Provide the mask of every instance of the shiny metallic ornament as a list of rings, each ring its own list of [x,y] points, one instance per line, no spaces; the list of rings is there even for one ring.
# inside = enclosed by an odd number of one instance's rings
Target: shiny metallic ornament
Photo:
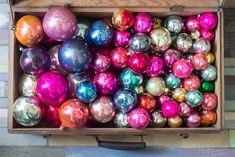
[[[166,50],[170,47],[172,39],[171,41],[171,35],[169,31],[165,28],[164,27],[160,27],[160,28],[153,29],[150,33],[150,37],[153,48],[157,51],[158,51],[162,52]]]
[[[193,50],[197,53],[206,53],[210,51],[211,49],[211,45],[209,41],[207,40],[205,40],[201,38],[197,39],[193,44]]]
[[[173,71],[174,75],[180,78],[186,78],[190,76],[192,72],[193,69],[192,64],[192,63],[187,60],[183,59],[176,61],[173,66]]]
[[[147,52],[145,51],[149,50],[151,42],[149,37],[147,35],[140,33],[136,33],[138,34],[133,35],[130,41],[129,46],[132,51],[137,52]]]
[[[216,68],[212,65],[208,65],[206,69],[205,67],[205,69],[201,71],[201,77],[206,81],[214,81],[215,80],[217,76],[217,72]]]
[[[138,13],[135,17],[134,26],[133,24],[134,30],[135,32],[140,33],[148,33],[152,30],[153,22],[151,16],[147,13]]]
[[[197,31],[194,31],[190,33],[191,37],[191,38],[196,40],[200,38],[200,31],[196,30]]]
[[[174,63],[179,60],[180,60],[181,56],[181,53],[177,50],[171,49],[167,49],[169,50],[164,51],[162,56],[164,64],[164,66],[172,68],[170,67],[173,67]]]
[[[17,99],[16,100],[13,105],[13,116],[17,123],[24,126],[34,126],[38,124],[41,120],[43,116],[44,112],[44,104],[36,97],[30,97],[22,96]]]
[[[121,9],[116,10],[113,15],[112,18],[112,22],[114,27],[120,30],[126,30],[130,28],[134,23],[134,16],[131,12],[126,9],[121,8]]]
[[[131,127],[134,128],[139,129],[143,129],[147,127],[150,121],[150,117],[149,113],[144,109],[142,108],[139,108],[135,109],[130,112],[128,120]]]
[[[180,33],[182,29],[184,24],[183,25],[183,21],[181,17],[179,16],[173,16],[175,15],[167,17],[164,21],[164,27],[170,31],[172,33],[176,34]]]
[[[95,69],[96,70],[100,72],[103,72],[108,70],[111,65],[111,61],[110,57],[105,55],[97,54],[93,62],[93,66]]]
[[[218,104],[218,100],[216,94],[212,93],[206,93],[203,95],[203,99],[201,105],[204,110],[212,110],[216,109],[216,108]]]
[[[127,49],[120,47],[118,47],[113,50],[112,51],[110,55],[110,58],[112,62],[113,66],[119,69],[120,69],[124,68],[128,66],[129,57],[129,53]]]
[[[85,103],[89,103],[95,100],[97,96],[97,89],[95,85],[92,82],[86,81],[84,82],[83,82],[77,86],[76,91],[76,97],[81,101]]]
[[[177,37],[176,41],[176,45],[177,49],[184,52],[188,52],[192,47],[193,42],[192,39],[188,34],[184,33],[180,33]]]
[[[186,24],[187,29],[191,32],[196,31],[200,29],[200,26],[199,21],[197,16],[193,15],[194,16],[191,16],[187,19]]]
[[[140,53],[135,53],[130,56],[129,61],[129,65],[130,69],[131,69],[136,72],[139,73],[144,73],[146,70],[148,66],[149,62],[149,58],[147,54],[142,52]]]
[[[130,32],[131,31],[125,31],[117,30],[114,34],[114,45],[117,47],[122,47],[127,48],[129,46],[129,42],[130,42],[132,36]]]
[[[159,96],[164,92],[165,88],[165,84],[164,80],[160,77],[153,77],[149,79],[146,84],[146,91],[154,96]]]
[[[193,91],[189,91],[186,93],[186,97],[185,98],[187,103],[193,107],[196,107],[200,105],[202,101],[203,96],[201,92],[197,90],[191,90]]]
[[[203,81],[201,84],[200,91],[205,92],[214,92],[215,88],[215,84],[214,81]]]
[[[215,34],[214,30],[210,30],[210,31],[203,29],[201,31],[200,29],[200,34],[201,38],[202,38],[211,42],[213,42],[215,38]]]
[[[91,20],[88,18],[82,17],[78,17],[77,30],[76,34],[76,38],[80,38],[79,37],[84,39],[86,38],[86,34],[89,27],[91,23]]]
[[[158,76],[162,73],[163,73],[164,68],[164,64],[162,59],[156,55],[153,55],[152,57],[151,55],[148,66],[146,70],[146,74],[150,77],[153,77]]]
[[[129,89],[132,90],[139,86],[143,81],[143,77],[142,74],[137,73],[132,70],[128,68],[127,68],[123,70],[120,75],[120,80],[122,84],[125,89]]]
[[[165,125],[167,120],[166,117],[165,118],[161,111],[156,111],[152,113],[151,116],[151,126],[153,127],[160,128],[165,126],[163,125]]]
[[[161,107],[163,115],[167,118],[169,118],[177,116],[180,112],[180,108],[179,106],[175,101],[171,100],[168,100],[164,102],[163,101],[162,108]]]
[[[203,126],[209,126],[216,123],[217,119],[217,115],[216,112],[212,111],[210,111],[204,110],[203,112],[202,110],[201,117],[202,121],[201,121]]]
[[[183,88],[177,88],[173,90],[172,93],[172,97],[175,101],[179,102],[183,102],[185,100],[186,94],[186,90]]]
[[[154,97],[155,96],[150,95],[152,94],[146,93],[142,93],[139,95],[139,99],[138,102],[139,106],[143,108],[150,113],[152,113],[156,108],[156,101]]]
[[[170,97],[168,95],[164,94],[160,95],[158,98],[158,102],[161,107],[162,105],[165,101],[171,100],[170,99]]]
[[[183,117],[188,117],[192,112],[192,107],[191,109],[190,105],[186,104],[188,103],[182,102],[179,104],[180,108],[180,116]]]
[[[190,128],[196,128],[200,126],[201,124],[201,119],[202,121],[200,114],[198,112],[194,112],[189,116],[187,117],[186,121],[186,125]]]
[[[190,77],[184,79],[183,84],[183,88],[187,90],[188,91],[199,89],[201,84],[199,77],[196,75],[193,75],[189,76]]]
[[[115,106],[111,98],[107,96],[100,96],[100,97],[96,99],[96,100],[89,104],[89,109],[91,117],[97,122],[102,123],[106,123],[112,120],[115,115],[116,110],[115,107]]]
[[[214,53],[210,52],[209,52],[205,53],[205,54],[207,61],[208,64],[213,64],[215,61],[215,57]]]
[[[195,55],[194,55],[192,59],[192,63],[194,68],[196,69],[194,70],[202,70],[206,68],[208,63],[207,62],[206,56],[204,54],[200,53]]]
[[[177,128],[181,127],[181,126],[183,122],[182,118],[179,116],[174,117],[168,118],[167,123],[169,127],[173,128]]]
[[[115,125],[119,128],[126,128],[130,127],[128,120],[128,114],[126,113],[119,112],[118,114],[117,112],[114,118],[114,121]]]
[[[59,118],[59,106],[55,107],[46,105],[44,105],[44,112],[43,121],[46,126],[46,127],[55,128],[60,128],[61,126],[61,122]]]
[[[180,78],[176,77],[173,73],[168,73],[165,78],[165,82],[168,87],[173,89],[177,88],[180,84],[181,82]]]
[[[200,25],[203,29],[210,30],[214,29],[217,25],[218,21],[218,19],[216,15],[217,14],[215,14],[212,12],[208,12],[201,14],[199,17],[199,21]]]
[[[36,91],[37,77],[32,75],[24,74],[22,74],[19,79],[18,85],[18,89],[20,94],[26,96],[36,96]]]

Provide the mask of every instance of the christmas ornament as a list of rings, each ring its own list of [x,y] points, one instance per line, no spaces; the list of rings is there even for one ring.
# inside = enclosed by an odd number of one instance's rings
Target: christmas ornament
[[[218,20],[216,15],[215,14],[211,12],[206,12],[208,13],[204,13],[200,15],[199,20],[200,25],[203,29],[210,30],[214,29],[216,27],[217,23]]]
[[[209,126],[216,123],[217,118],[217,114],[213,111],[209,111],[206,110],[202,111],[201,118],[202,121],[201,122],[203,126]]]
[[[166,50],[164,53],[163,51],[163,56],[162,56],[164,64],[164,66],[169,67],[173,67],[174,63],[179,60],[180,60],[181,56],[180,52],[177,50],[171,49]]]
[[[134,26],[133,24],[134,30],[135,32],[140,33],[149,33],[152,29],[153,22],[151,16],[149,14],[145,13],[138,13],[135,17]]]
[[[158,98],[158,102],[162,107],[162,104],[166,101],[170,100],[170,97],[167,95],[162,94],[162,96],[161,94]]]
[[[167,120],[166,117],[164,117],[161,111],[156,111],[152,113],[151,116],[151,126],[157,128],[165,127],[163,126],[165,125]]]
[[[186,78],[190,76],[192,72],[192,65],[189,61],[182,59],[177,61],[176,61],[173,66],[173,71],[174,75],[180,78]]]
[[[187,117],[186,121],[186,125],[190,128],[196,128],[200,126],[201,124],[201,119],[202,121],[200,114],[197,112],[193,112],[192,114]]]
[[[187,103],[183,102],[182,102],[179,104],[180,108],[180,114],[178,114],[182,117],[187,117],[192,113],[192,109],[191,108]]]
[[[36,96],[36,91],[37,77],[32,75],[24,74],[22,74],[19,79],[18,86],[18,88],[20,95],[29,96]]]
[[[214,81],[215,80],[217,76],[217,72],[216,68],[212,65],[208,65],[206,69],[205,67],[205,69],[201,71],[201,77],[206,81]]]
[[[110,56],[113,66],[119,69],[120,69],[124,68],[128,66],[129,56],[128,52],[125,48],[119,47],[115,48],[111,53]]]
[[[152,77],[159,76],[163,71],[164,66],[163,61],[161,58],[155,55],[153,55],[149,60],[149,62],[146,70],[146,74],[150,77]]]
[[[202,100],[202,93],[200,91],[196,90],[191,90],[193,91],[188,91],[186,94],[186,98],[185,96],[186,101],[190,106],[195,107],[199,106],[201,104]]]
[[[194,90],[199,89],[201,84],[200,81],[199,77],[195,75],[193,75],[189,76],[189,77],[184,79],[183,84],[183,88],[187,90],[187,91],[191,91]]]
[[[111,58],[110,60],[109,56],[97,54],[93,62],[93,66],[95,69],[96,70],[100,72],[103,72],[108,70],[111,64]]]
[[[172,93],[172,97],[175,101],[179,102],[183,102],[185,99],[186,94],[186,90],[183,88],[177,88],[173,90]]]
[[[205,92],[214,92],[215,88],[215,83],[211,81],[205,81],[201,83],[200,91]]]
[[[77,86],[76,91],[76,95],[77,99],[78,99],[83,102],[85,103],[89,103],[93,101],[94,101],[97,96],[97,91],[96,87],[92,82],[86,81],[84,82],[83,82]]]
[[[208,64],[213,64],[215,60],[215,55],[213,53],[209,52],[205,53],[205,54],[207,61]]]
[[[163,93],[165,89],[165,84],[164,80],[160,77],[153,77],[149,79],[146,84],[146,91],[154,96],[160,96],[162,93],[163,95]]]
[[[45,105],[44,108],[44,112],[43,121],[46,126],[46,127],[55,128],[59,128],[61,126],[61,122],[59,118],[59,106],[54,107],[52,106]]]
[[[187,19],[186,24],[187,29],[191,32],[195,31],[200,29],[200,25],[199,21],[197,17],[193,15],[194,16],[191,16]]]
[[[173,73],[168,73],[170,74],[167,74],[165,78],[165,82],[168,87],[173,89],[177,88],[180,84],[181,82],[180,78],[176,77]]]
[[[156,108],[156,101],[155,99],[151,94],[147,93],[141,93],[139,96],[139,100],[138,102],[139,106],[143,108],[150,113],[152,113]]]
[[[171,33],[176,34],[180,33],[184,24],[183,23],[182,18],[179,16],[173,16],[175,15],[167,17],[164,21],[164,25]]]
[[[131,37],[132,37],[130,32],[129,31],[125,31],[117,30],[114,34],[114,43],[116,47],[122,47],[127,48],[129,45],[129,41],[130,43]]]
[[[120,74],[120,80],[122,84],[125,89],[129,89],[132,90],[139,86],[143,81],[143,76],[140,74],[135,72],[128,68],[124,69]]]
[[[112,22],[114,27],[120,30],[126,30],[130,28],[134,23],[134,15],[126,9],[117,9],[119,10],[115,11],[112,17]]]
[[[194,56],[193,55],[192,61],[193,67],[197,70],[202,70],[206,68],[207,66],[207,60],[205,55],[203,54],[199,54],[201,53],[197,54]]]
[[[139,129],[143,129],[147,127],[150,121],[150,117],[148,113],[145,109],[141,108],[137,108],[130,112],[128,120],[131,127],[134,128]]]
[[[184,52],[188,52],[192,47],[193,42],[192,41],[191,37],[187,34],[185,33],[181,33],[177,36],[176,43],[176,48],[179,50]]]
[[[151,42],[149,37],[147,35],[140,33],[136,33],[138,34],[133,35],[130,41],[129,45],[130,49],[134,52],[147,52],[145,51],[149,50]]]
[[[117,112],[114,118],[114,121],[115,125],[119,128],[126,128],[130,127],[128,120],[128,114],[126,113],[119,112],[118,114]]]
[[[178,104],[174,101],[170,100],[163,102],[162,107],[162,111],[163,115],[167,118],[169,118],[177,116],[180,112],[180,108]]]
[[[207,40],[205,40],[201,38],[197,39],[193,44],[193,50],[197,53],[206,53],[210,51],[211,49],[211,45],[209,41]]]
[[[218,103],[217,96],[213,93],[205,93],[203,96],[202,102],[201,105],[204,110],[212,110],[216,108]]]
[[[215,32],[214,31],[210,31],[205,29],[201,29],[200,32],[200,37],[205,40],[207,40],[211,42],[213,42],[215,38]]]
[[[149,59],[148,55],[144,53],[135,53],[131,55],[129,59],[129,65],[130,69],[131,69],[136,72],[139,73],[143,73],[145,72],[148,65]]]
[[[174,117],[168,118],[167,123],[169,127],[174,128],[178,128],[182,125],[183,121],[181,117],[180,116],[176,116]]]

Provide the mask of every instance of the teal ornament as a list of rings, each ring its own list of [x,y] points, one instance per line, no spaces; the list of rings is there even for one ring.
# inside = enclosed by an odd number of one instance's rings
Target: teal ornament
[[[77,86],[76,90],[76,94],[75,92],[77,98],[81,101],[85,103],[89,103],[95,100],[97,96],[97,91],[96,87],[92,82],[86,81],[84,82],[83,82]]]
[[[165,82],[168,87],[173,89],[177,88],[180,84],[181,82],[180,78],[179,78],[172,73],[168,73],[170,74],[167,74],[165,78]]]
[[[149,36],[141,33],[138,33],[134,35],[133,36],[129,44],[130,49],[135,52],[147,52],[145,51],[149,50],[151,42],[149,37],[147,37]]]
[[[188,91],[186,94],[186,98],[185,98],[187,103],[191,106],[194,107],[196,107],[200,105],[202,101],[203,96],[201,92],[197,90],[191,90],[193,91]]]
[[[215,67],[216,66],[211,65],[208,65],[206,69],[205,67],[205,69],[201,71],[201,78],[202,76],[203,80],[208,81],[214,81],[216,79],[217,75],[217,71]]]
[[[143,76],[139,73],[137,73],[132,70],[128,68],[127,68],[123,70],[120,75],[120,80],[125,90],[126,89],[133,90],[143,82]]]

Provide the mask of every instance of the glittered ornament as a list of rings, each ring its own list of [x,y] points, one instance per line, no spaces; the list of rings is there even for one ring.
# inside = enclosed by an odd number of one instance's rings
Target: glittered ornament
[[[215,55],[211,52],[206,52],[208,53],[204,53],[206,57],[208,65],[209,64],[213,64],[215,60]]]
[[[194,16],[191,16],[187,19],[186,24],[187,29],[191,32],[195,31],[200,29],[200,25],[199,21],[197,17],[193,15]]]
[[[162,27],[158,27],[160,28],[153,29],[150,33],[151,45],[152,43],[153,48],[157,51],[158,51],[162,52],[166,50],[170,47],[172,39],[171,41],[171,35],[169,31],[166,28]]]
[[[121,112],[125,113],[129,112],[137,106],[138,99],[137,94],[135,91],[123,89],[121,89],[117,91],[114,96],[113,99],[117,109]]]
[[[55,128],[59,128],[61,126],[61,122],[59,118],[59,108],[58,106],[56,107],[45,105],[44,108],[44,112],[43,121],[47,128],[48,127]]]
[[[180,78],[176,77],[173,73],[168,73],[165,78],[165,82],[168,87],[173,89],[177,88],[180,84],[181,82]]]
[[[60,106],[62,102],[63,102],[68,98],[70,89],[69,88],[69,83],[65,76],[62,74],[58,72],[54,71],[50,71],[41,76],[38,80],[36,88],[37,96],[38,94],[39,99],[47,105],[56,106]]]
[[[91,53],[89,48],[87,44],[83,41],[76,39],[72,39],[64,42],[60,47],[58,55],[59,61],[61,65],[63,68],[64,69],[69,72],[74,73],[78,72],[79,73],[84,71],[88,69],[90,65],[91,61]]]
[[[192,63],[194,68],[197,70],[202,70],[206,68],[207,66],[207,60],[205,55],[200,53],[195,55],[194,55],[192,59]]]
[[[192,107],[191,109],[190,105],[186,104],[188,103],[182,102],[179,104],[180,108],[180,114],[178,114],[182,117],[188,117],[192,112]]]
[[[99,93],[102,94],[111,94],[115,92],[118,86],[118,80],[117,78],[113,73],[109,72],[104,72],[96,74],[93,80],[94,83],[97,88]]]
[[[217,75],[217,71],[215,67],[216,66],[210,65],[208,65],[206,69],[205,67],[205,69],[201,71],[201,77],[206,81],[214,81],[216,79]]]
[[[76,33],[77,27],[77,21],[76,17],[68,8],[64,7],[53,7],[49,9],[49,10],[45,15],[43,19],[43,28],[46,34],[51,38],[58,41],[63,41],[68,40],[74,37]]]
[[[112,120],[115,115],[115,106],[111,98],[107,96],[100,96],[100,97],[96,99],[96,100],[89,104],[89,109],[91,117],[97,122],[100,123],[106,123]]]
[[[83,102],[85,103],[89,103],[93,101],[94,101],[97,96],[97,89],[95,85],[92,82],[86,81],[84,82],[83,82],[77,86],[76,91],[76,95],[77,99],[78,99]]]
[[[203,81],[201,84],[200,91],[205,92],[214,92],[215,88],[215,83],[212,81]]]
[[[77,29],[76,34],[76,38],[80,38],[84,39],[86,38],[86,34],[89,27],[91,23],[91,20],[88,18],[82,17],[78,17]]]
[[[27,15],[22,17],[17,21],[16,26],[15,34],[17,39],[22,45],[27,46],[33,46],[39,44],[42,40],[44,36],[44,33],[41,20],[37,17],[32,15]]]
[[[205,40],[201,38],[197,39],[193,44],[193,50],[197,53],[206,53],[210,51],[211,49],[211,45],[209,41],[207,40]]]
[[[175,15],[167,17],[164,21],[164,26],[172,33],[177,34],[181,32],[183,26],[183,22],[181,17],[179,16],[173,16]]]
[[[164,64],[164,66],[169,67],[173,67],[174,63],[179,60],[180,60],[181,56],[180,52],[177,50],[171,49],[167,49],[169,50],[164,51],[162,56]]]
[[[203,94],[203,99],[201,105],[204,110],[212,110],[216,108],[218,103],[217,96],[213,93],[207,93]]]
[[[147,35],[140,33],[136,33],[138,34],[133,35],[130,41],[129,45],[130,49],[134,52],[146,52],[150,47],[151,42],[149,37]]]
[[[162,104],[166,101],[170,100],[170,97],[167,95],[162,94],[162,95],[159,96],[157,100],[158,100],[158,102],[162,107]]]
[[[138,13],[135,17],[134,26],[133,24],[134,30],[135,32],[140,33],[149,33],[151,31],[153,23],[152,19],[150,15],[146,13]]]
[[[186,90],[183,88],[177,88],[173,90],[172,93],[172,97],[175,101],[179,102],[183,102],[185,99],[186,94]]]
[[[147,93],[141,93],[139,96],[139,100],[138,102],[139,106],[143,108],[149,112],[149,113],[153,112],[156,108],[156,101],[155,99],[151,94]]]
[[[217,117],[217,116],[216,112],[212,111],[210,111],[204,110],[203,112],[202,110],[201,117],[202,121],[201,122],[203,126],[209,126],[216,123]]]
[[[128,68],[127,68],[123,70],[120,75],[120,79],[121,83],[125,89],[130,89],[132,90],[139,86],[143,81],[143,77],[142,74],[137,73],[132,70]]]
[[[126,49],[121,47],[119,47],[115,48],[112,52],[111,51],[110,58],[112,62],[113,66],[119,69],[120,69],[124,68],[128,66],[129,57],[129,53]]]
[[[167,123],[169,127],[174,128],[178,128],[182,125],[183,121],[181,117],[180,116],[176,116],[174,117],[168,118]]]
[[[193,75],[189,76],[189,77],[184,79],[183,84],[183,88],[187,90],[188,91],[199,89],[201,84],[200,81],[199,77],[195,75]]]
[[[59,117],[61,121],[62,125],[62,128],[80,128],[84,127],[88,120],[89,116],[89,112],[88,107],[77,99],[69,99],[62,104],[59,109]]]
[[[192,43],[193,45],[192,39],[188,34],[184,33],[180,33],[177,37],[176,42],[176,48],[181,51],[186,52],[188,52],[192,47]]]
[[[99,54],[98,53],[94,59],[93,63],[93,67],[96,68],[94,69],[100,72],[103,72],[108,70],[111,64],[111,58],[110,60],[109,56]]]
[[[20,58],[20,66],[23,71],[28,74],[32,75],[39,76],[48,71],[50,67],[50,56],[49,56],[44,48],[39,46],[35,46],[35,47],[23,49]]]
[[[146,74],[150,77],[153,77],[158,76],[163,72],[164,66],[163,60],[159,57],[155,55],[154,55],[149,59],[149,63],[148,66],[146,70]]]
[[[114,118],[114,122],[116,126],[116,127],[121,128],[126,128],[130,127],[128,120],[128,114],[126,113],[119,112],[118,114],[117,112]]]
[[[36,97],[30,97],[22,96],[17,99],[16,100],[13,105],[13,116],[17,123],[24,126],[34,126],[38,124],[41,120],[43,116],[44,112],[44,104]]]
[[[32,75],[24,74],[22,74],[19,79],[18,85],[18,89],[20,94],[26,96],[34,96],[36,95],[36,91],[37,77]]]
[[[128,120],[131,127],[134,128],[139,129],[143,129],[147,127],[150,121],[150,117],[148,113],[145,109],[141,108],[136,108],[138,109],[135,109],[130,112]]]
[[[207,40],[211,42],[213,42],[215,38],[215,32],[213,30],[209,31],[209,30],[202,29],[201,31],[200,29],[200,37],[205,40]]]
[[[131,69],[136,72],[139,73],[143,73],[145,72],[149,62],[149,58],[147,54],[143,53],[135,53],[131,55],[129,59],[129,65],[130,69]]]
[[[185,98],[187,103],[191,106],[194,107],[196,107],[200,105],[202,101],[202,99],[203,97],[201,92],[197,90],[191,90],[193,91],[188,91],[186,94],[186,98]]]
[[[162,111],[163,115],[167,118],[169,118],[177,116],[180,112],[180,108],[178,104],[174,101],[170,100],[163,102],[162,107]]]
[[[192,65],[189,61],[182,59],[177,61],[176,61],[173,66],[173,71],[174,75],[180,78],[186,78],[190,76],[192,72]]]
[[[152,113],[151,116],[151,126],[157,128],[165,127],[163,126],[165,125],[167,120],[166,117],[165,118],[161,111],[156,111]]]
[[[200,126],[201,124],[201,119],[202,121],[200,114],[198,112],[194,112],[188,116],[186,120],[186,125],[190,128],[196,128]]]
[[[120,9],[117,9],[119,10],[115,11],[112,17],[112,22],[114,27],[120,30],[126,30],[130,28],[134,23],[134,16],[131,12],[126,9],[122,9],[124,8]]]
[[[208,13],[204,13],[199,16],[199,21],[200,25],[203,29],[210,30],[214,29],[217,25],[218,20],[216,15],[215,14],[211,12],[206,12]]]
[[[165,84],[164,80],[160,77],[153,77],[149,79],[146,84],[146,91],[154,96],[160,96],[162,93],[163,95],[163,93],[165,89]]]
[[[114,45],[117,47],[122,47],[127,48],[129,46],[129,42],[130,42],[132,36],[130,32],[131,31],[125,31],[117,30],[114,34]]]

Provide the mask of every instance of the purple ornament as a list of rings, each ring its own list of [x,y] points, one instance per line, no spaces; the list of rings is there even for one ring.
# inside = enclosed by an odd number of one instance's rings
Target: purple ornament
[[[141,129],[143,129],[147,127],[150,121],[150,117],[149,113],[144,109],[142,108],[138,108],[133,110],[132,110],[129,115],[128,121],[132,128]]]
[[[166,50],[168,51],[163,52],[163,56],[162,56],[164,64],[164,66],[169,67],[173,67],[174,63],[179,60],[180,60],[181,56],[180,52],[178,50],[170,49]]]
[[[162,111],[163,115],[167,118],[169,118],[177,116],[180,112],[180,108],[178,104],[174,101],[170,100],[166,101],[162,104]]]
[[[49,10],[45,15],[43,21],[43,27],[46,34],[51,38],[58,41],[64,41],[72,38],[75,36],[77,28],[77,20],[75,15],[68,9],[64,7],[54,7],[50,9]]]
[[[152,56],[149,61],[149,62],[148,66],[146,70],[146,74],[150,77],[154,77],[160,75],[162,73],[164,66],[163,62],[161,58],[157,56]]]
[[[200,15],[199,20],[199,22],[202,28],[207,30],[211,30],[215,28],[217,25],[218,20],[216,15],[214,13],[210,12],[206,13],[204,13]]]
[[[114,43],[116,47],[122,47],[127,48],[131,39],[131,33],[129,31],[125,31],[117,30],[114,34]]]
[[[150,15],[146,13],[138,13],[135,18],[134,25],[134,31],[138,33],[148,33],[152,30],[153,24],[153,23],[152,19]]]
[[[100,72],[104,72],[104,71],[108,70],[109,66],[110,68],[111,61],[109,57],[110,56],[100,55],[99,54],[95,57],[94,61],[93,66],[95,69],[96,70]]]
[[[186,123],[188,127],[192,128],[196,128],[200,126],[201,122],[201,117],[199,113],[198,112],[193,112],[189,117],[188,115],[187,119]]]
[[[23,51],[20,57],[20,66],[23,71],[28,74],[32,75],[39,76],[48,71],[50,67],[50,56],[47,54],[46,49],[45,49],[42,47],[33,47],[29,48],[23,49]]]

